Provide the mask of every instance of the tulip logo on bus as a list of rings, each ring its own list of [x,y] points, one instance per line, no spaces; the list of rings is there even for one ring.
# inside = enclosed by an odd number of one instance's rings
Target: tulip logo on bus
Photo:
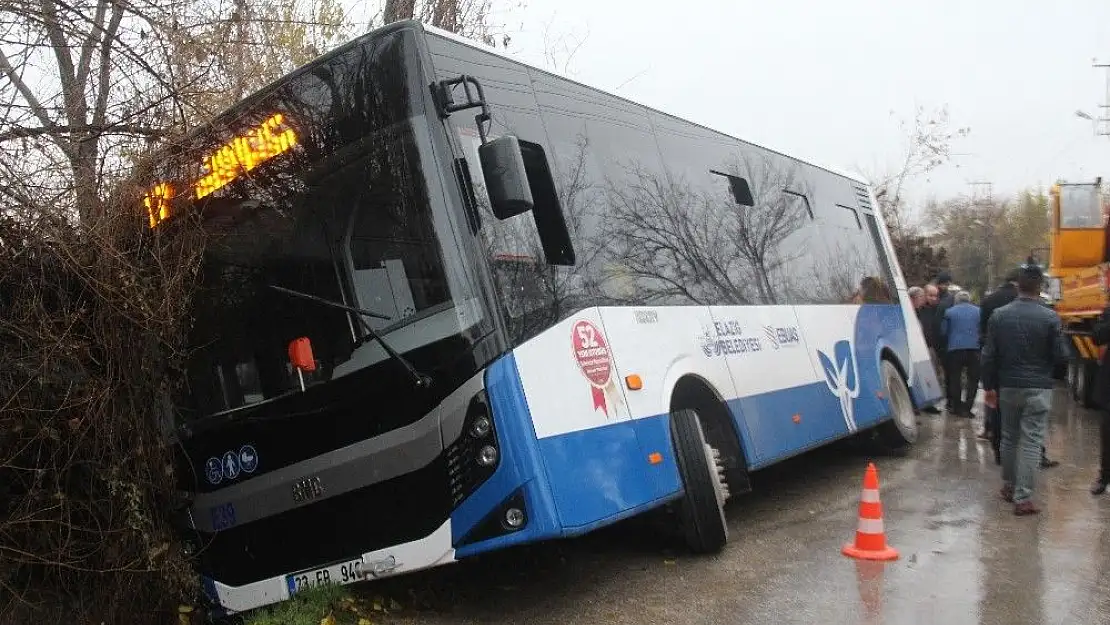
[[[854,416],[853,400],[859,396],[859,382],[858,367],[852,346],[849,340],[840,340],[834,346],[832,360],[824,351],[818,350],[818,356],[825,374],[825,381],[828,388],[840,401],[842,414],[849,432],[855,432],[858,428]]]

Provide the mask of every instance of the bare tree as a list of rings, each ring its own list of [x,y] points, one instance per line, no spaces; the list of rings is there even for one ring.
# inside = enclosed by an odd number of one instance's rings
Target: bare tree
[[[699,188],[669,170],[659,173],[633,166],[624,181],[608,184],[610,215],[606,222],[606,238],[615,247],[612,255],[621,272],[636,283],[636,297],[659,303],[730,304],[775,303],[783,299],[787,269],[798,254],[782,244],[804,224],[805,207],[784,191],[804,193],[792,167],[781,168],[767,158],[746,156],[728,167],[730,174],[750,180],[756,206],[739,206],[723,183],[712,191],[703,186]]]
[[[900,124],[906,135],[907,144],[900,162],[887,173],[872,177],[874,190],[884,219],[894,238],[910,233],[911,226],[906,211],[904,192],[906,183],[931,172],[951,159],[951,145],[953,141],[966,137],[971,131],[968,127],[952,128],[947,106],[928,112],[922,107],[917,107],[912,123],[903,120]]]

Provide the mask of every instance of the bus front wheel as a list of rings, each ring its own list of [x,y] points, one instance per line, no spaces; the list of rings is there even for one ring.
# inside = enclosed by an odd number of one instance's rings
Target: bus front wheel
[[[891,410],[891,419],[881,424],[878,428],[878,435],[883,445],[892,448],[900,448],[915,443],[918,437],[917,416],[905,381],[898,369],[891,361],[883,359],[881,363],[881,369],[883,388]]]
[[[694,553],[715,553],[720,551],[727,541],[728,534],[724,511],[724,504],[729,494],[718,452],[706,442],[705,436],[697,413],[689,409],[681,409],[671,413],[671,427],[678,469],[684,488],[684,495],[678,503],[680,522],[685,542]]]

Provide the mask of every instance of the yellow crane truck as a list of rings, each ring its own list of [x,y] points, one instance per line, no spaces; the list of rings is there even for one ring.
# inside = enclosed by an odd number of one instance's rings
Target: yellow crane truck
[[[1066,379],[1072,397],[1086,407],[1093,405],[1093,382],[1103,348],[1096,345],[1091,338],[1091,327],[1101,316],[1108,302],[1110,251],[1105,203],[1100,177],[1093,182],[1073,183],[1059,182],[1050,189],[1051,216],[1049,274],[1059,282],[1054,307],[1060,316],[1072,348],[1072,357],[1067,364]]]

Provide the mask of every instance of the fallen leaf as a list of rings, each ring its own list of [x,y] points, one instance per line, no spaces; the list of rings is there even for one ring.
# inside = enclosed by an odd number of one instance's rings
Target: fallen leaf
[[[375,611],[383,611],[383,607],[381,601],[378,599],[374,599],[372,605],[372,609]]]
[[[320,625],[336,625],[336,621],[333,615],[329,613],[328,615],[321,620]]]
[[[371,621],[368,619],[364,618],[360,618],[358,622],[358,625],[373,625]]]

